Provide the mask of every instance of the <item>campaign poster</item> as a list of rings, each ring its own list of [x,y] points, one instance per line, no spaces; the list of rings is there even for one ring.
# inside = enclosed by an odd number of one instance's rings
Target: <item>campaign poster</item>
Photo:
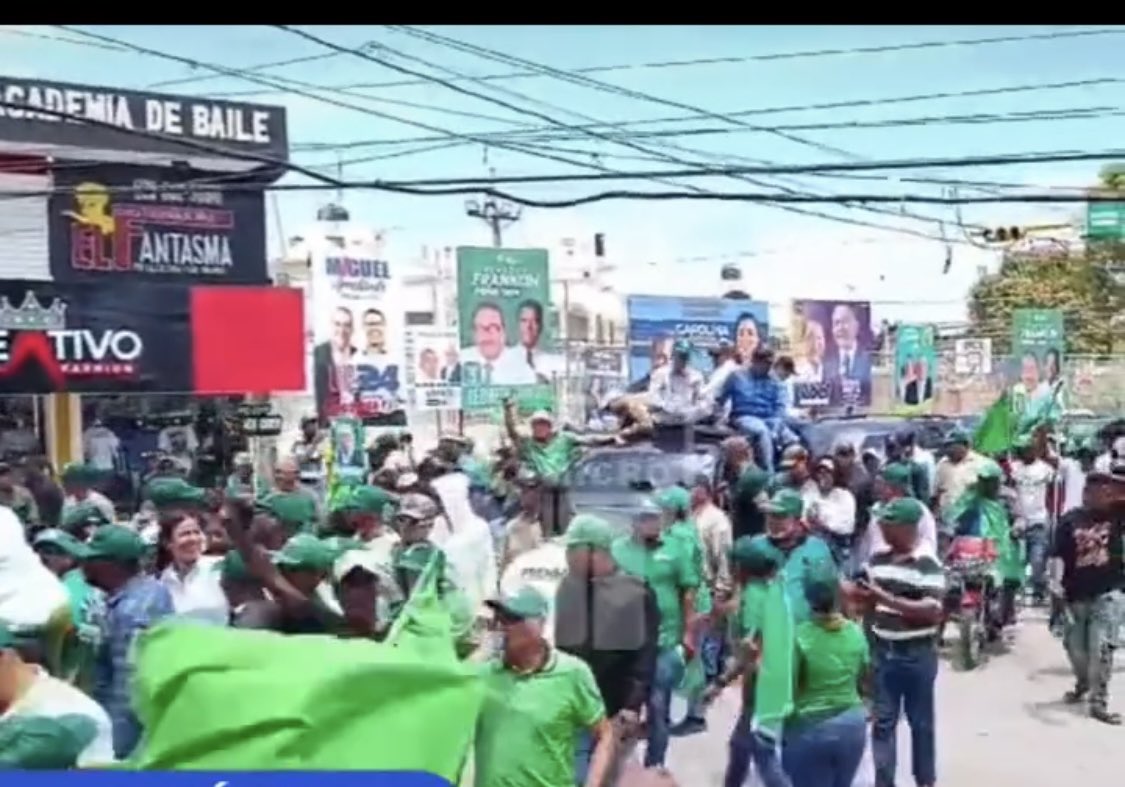
[[[852,408],[870,406],[874,337],[871,325],[870,303],[865,301],[795,300],[792,309],[791,332],[792,355],[795,365],[795,397],[797,406]]]
[[[268,280],[263,184],[244,177],[166,168],[103,164],[59,169],[53,174],[54,191],[48,202],[49,259],[52,276],[57,281],[121,281],[125,279],[169,283],[267,284]]]
[[[541,249],[510,249],[459,247],[457,253],[460,359],[456,380],[462,387],[462,407],[467,411],[497,410],[505,397],[512,396],[523,414],[538,409],[554,410],[554,394],[550,369],[555,368],[546,319],[550,311],[550,288],[548,251]]]
[[[757,347],[768,343],[768,304],[756,301],[714,298],[692,298],[669,296],[630,296],[627,302],[630,383],[636,386],[645,385],[652,371],[669,362],[673,343],[678,339],[688,339],[693,347],[691,365],[707,375],[713,368],[712,351],[723,341],[730,342],[740,357],[748,361]]]
[[[314,344],[313,369],[318,415],[323,420],[350,415],[372,426],[400,426],[406,423],[406,392],[404,372],[404,304],[401,267],[373,249],[365,256],[351,256],[337,249],[315,251],[310,258]]]
[[[1012,371],[1012,404],[1015,412],[1022,413],[1034,402],[1053,397],[1059,408],[1065,409],[1065,382],[1062,375],[1062,365],[1065,354],[1065,332],[1063,311],[1057,309],[1022,308],[1013,310],[1012,356],[1014,367]]]
[[[934,401],[937,372],[937,358],[935,340],[935,328],[931,325],[900,325],[895,332],[894,392],[897,409],[903,413],[922,414],[932,412]]]
[[[413,327],[406,330],[406,382],[410,395],[411,408],[422,411],[443,410],[456,410],[461,408],[461,386],[455,379],[460,359],[458,330],[429,327]]]
[[[331,422],[329,431],[332,451],[332,471],[335,478],[348,481],[361,481],[366,477],[368,461],[365,443],[365,432],[363,422],[357,418],[345,416],[334,418]]]

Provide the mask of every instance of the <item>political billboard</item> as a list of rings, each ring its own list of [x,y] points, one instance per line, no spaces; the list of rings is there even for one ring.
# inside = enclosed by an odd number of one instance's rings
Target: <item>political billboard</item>
[[[1034,402],[1053,397],[1058,407],[1065,409],[1066,390],[1062,372],[1065,353],[1065,329],[1063,312],[1058,309],[1021,308],[1013,310],[1012,359],[1013,365],[1010,372],[1012,382],[1012,404],[1015,412],[1022,413]]]
[[[156,282],[264,284],[268,279],[263,183],[243,178],[164,168],[106,164],[56,170],[54,177],[54,190],[48,202],[49,255],[51,274],[56,281],[117,281],[127,278]]]
[[[461,386],[455,379],[459,358],[459,337],[456,329],[449,329],[419,326],[406,329],[405,338],[406,348],[406,382],[410,395],[410,404],[413,409],[424,411],[435,410],[456,410],[461,408]]]
[[[313,309],[313,372],[318,415],[323,421],[346,415],[358,418],[368,425],[393,426],[406,424],[406,390],[403,372],[404,352],[404,304],[401,267],[385,258],[373,248],[367,256],[351,256],[338,249],[317,249],[310,256],[310,273]]]
[[[544,249],[511,249],[460,247],[457,252],[458,302],[460,357],[455,381],[462,386],[462,407],[468,411],[495,410],[505,397],[512,396],[523,413],[540,408],[553,410],[554,396],[550,371],[558,366],[551,351],[546,318],[550,311],[549,254]]]
[[[871,303],[864,301],[812,300],[795,300],[792,307],[791,334],[792,353],[795,364],[795,392],[796,404],[803,407],[862,407],[870,405],[874,339],[871,324]]]
[[[896,409],[909,413],[930,413],[933,408],[938,369],[935,339],[935,329],[933,325],[899,325],[895,333],[894,389]]]
[[[627,301],[629,359],[629,380],[634,385],[645,384],[652,370],[668,363],[675,339],[688,339],[693,347],[691,365],[706,374],[713,370],[711,351],[724,341],[731,343],[742,358],[748,359],[759,345],[768,344],[768,304],[759,301],[714,298],[699,298],[668,296],[630,296]]]

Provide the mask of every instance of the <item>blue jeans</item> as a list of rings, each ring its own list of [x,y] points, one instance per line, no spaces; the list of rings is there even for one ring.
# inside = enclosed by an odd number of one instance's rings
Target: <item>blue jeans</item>
[[[731,425],[740,433],[749,439],[755,451],[759,464],[766,473],[770,474],[774,473],[774,435],[779,425],[776,419],[764,419],[754,416],[743,415],[731,417]]]
[[[700,657],[703,663],[705,676],[710,683],[720,674],[722,665],[721,661],[724,642],[724,632],[716,627],[709,625],[701,633],[699,644]],[[688,706],[687,719],[696,719],[703,718],[703,709],[698,701],[694,701]]]
[[[728,763],[724,779],[724,787],[742,787],[746,784],[749,774],[751,762],[753,762],[758,779],[764,787],[793,787],[788,777],[781,767],[777,743],[760,732],[751,730],[752,710],[744,705],[730,737]]]
[[[934,687],[938,666],[938,654],[933,642],[889,642],[876,637],[874,648],[874,718],[872,726],[872,745],[876,776],[876,787],[894,787],[896,770],[896,730],[901,713],[905,711],[911,734],[912,770],[917,786],[927,787],[936,783],[935,711]]]
[[[575,784],[579,787],[585,784],[593,752],[594,742],[592,734],[584,729],[576,738],[575,757]]]
[[[673,647],[661,651],[658,655],[653,683],[646,707],[648,734],[644,760],[645,767],[663,766],[669,742],[670,719],[669,714],[673,690],[679,685],[684,673],[684,665],[683,660]]]
[[[865,710],[861,707],[851,709],[834,716],[795,728],[786,730],[783,753],[783,766],[794,787],[851,787],[865,751],[867,729]]]
[[[1024,533],[1026,548],[1027,560],[1031,570],[1031,578],[1030,585],[1035,599],[1043,599],[1046,595],[1046,570],[1048,546],[1048,530],[1046,524],[1029,524]]]

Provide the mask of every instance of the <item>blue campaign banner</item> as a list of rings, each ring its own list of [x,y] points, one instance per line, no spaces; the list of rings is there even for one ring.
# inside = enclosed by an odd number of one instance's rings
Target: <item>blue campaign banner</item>
[[[59,772],[37,771],[22,771],[12,777],[12,784],[22,787],[450,787],[449,783],[436,775],[423,773],[346,771],[233,771],[229,772],[185,771],[163,772],[108,770],[73,770]]]
[[[741,357],[747,359],[760,344],[768,343],[768,304],[756,301],[715,298],[691,298],[668,296],[630,296],[627,301],[629,324],[629,374],[631,383],[645,380],[653,368],[667,362],[670,355],[672,344],[676,339],[687,338],[693,345],[692,365],[708,374],[714,366],[710,353],[723,340],[731,342]]]

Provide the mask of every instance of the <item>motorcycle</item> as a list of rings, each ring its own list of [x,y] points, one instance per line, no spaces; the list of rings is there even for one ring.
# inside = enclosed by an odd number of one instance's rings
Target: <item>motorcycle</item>
[[[946,562],[949,578],[949,586],[946,602],[948,611],[957,618],[959,630],[958,655],[963,668],[972,669],[983,663],[986,646],[1000,639],[1004,624],[1004,615],[1001,584],[995,574],[995,564],[999,555],[991,539],[972,537],[959,537],[954,539],[949,549]]]

